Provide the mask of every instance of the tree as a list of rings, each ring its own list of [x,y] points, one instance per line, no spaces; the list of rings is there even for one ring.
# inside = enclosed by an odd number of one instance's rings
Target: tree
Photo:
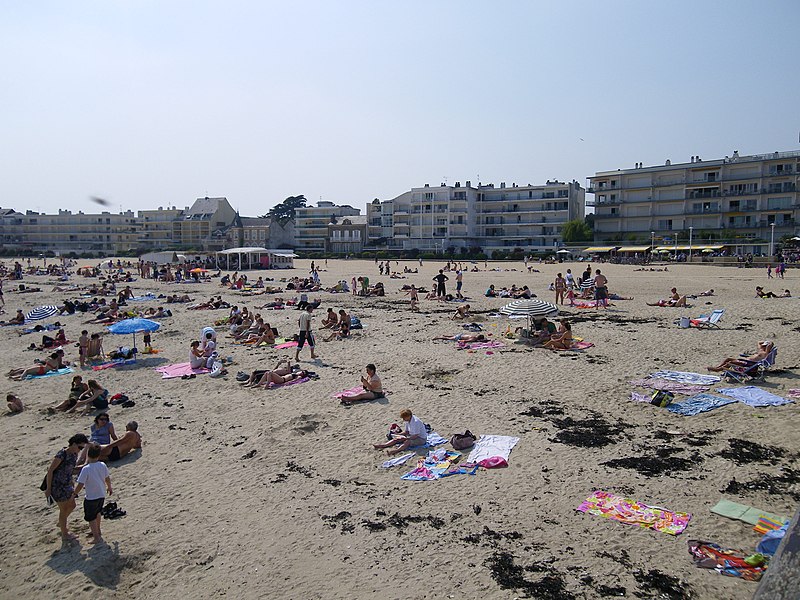
[[[261,215],[261,218],[269,217],[277,221],[282,225],[295,218],[295,209],[306,207],[307,200],[304,195],[287,197],[282,203],[273,206],[266,215]]]
[[[562,237],[564,242],[568,243],[584,241],[591,241],[593,237],[593,233],[591,227],[584,221],[579,219],[575,219],[564,224],[562,232]]]

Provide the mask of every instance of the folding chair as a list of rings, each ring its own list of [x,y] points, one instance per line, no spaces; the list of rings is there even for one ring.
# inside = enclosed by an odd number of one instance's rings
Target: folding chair
[[[764,378],[766,374],[775,364],[777,355],[777,349],[775,346],[770,353],[763,359],[759,361],[751,361],[741,360],[746,364],[729,368],[723,371],[722,378],[742,383],[754,380],[760,380]]]
[[[725,309],[716,309],[709,315],[702,315],[696,319],[690,319],[691,326],[701,329],[714,329],[712,328],[720,329],[719,322],[725,313]]]

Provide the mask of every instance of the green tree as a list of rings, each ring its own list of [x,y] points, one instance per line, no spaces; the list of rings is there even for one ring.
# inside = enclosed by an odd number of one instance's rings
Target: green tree
[[[564,242],[569,243],[585,241],[591,241],[593,237],[593,232],[589,225],[584,221],[579,219],[575,219],[564,224],[562,232],[562,238]]]
[[[271,208],[265,215],[261,215],[261,218],[269,217],[283,224],[295,218],[295,209],[306,207],[307,198],[303,195],[288,197],[281,203]]]

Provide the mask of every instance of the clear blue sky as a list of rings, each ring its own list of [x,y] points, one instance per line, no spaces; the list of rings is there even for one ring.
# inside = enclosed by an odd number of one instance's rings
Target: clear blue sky
[[[224,195],[245,215],[259,214],[291,194],[362,207],[375,197],[387,199],[421,184],[462,181],[542,183],[549,178],[580,181],[602,170],[689,160],[691,155],[717,159],[736,150],[745,154],[798,149],[800,82],[798,75],[800,4],[797,0],[751,1],[463,1],[409,2],[105,0],[3,3],[0,22],[0,163],[3,191],[0,206],[54,212],[59,208],[96,210],[88,196],[108,198],[115,209],[189,205],[197,195]]]

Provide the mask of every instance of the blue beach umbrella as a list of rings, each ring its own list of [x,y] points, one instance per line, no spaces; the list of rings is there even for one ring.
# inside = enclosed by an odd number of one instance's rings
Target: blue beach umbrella
[[[121,321],[107,327],[110,333],[119,334],[133,334],[133,347],[135,347],[135,333],[140,332],[152,332],[158,330],[160,327],[160,323],[148,319],[138,318],[132,318]]]

